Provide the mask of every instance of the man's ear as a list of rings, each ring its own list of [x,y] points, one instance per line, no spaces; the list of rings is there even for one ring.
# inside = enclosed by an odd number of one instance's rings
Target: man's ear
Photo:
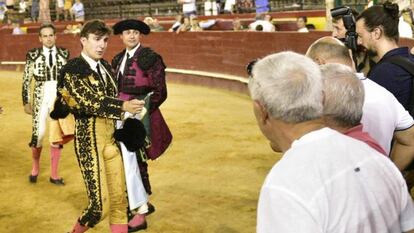
[[[372,31],[373,35],[373,38],[377,40],[381,38],[383,34],[383,30],[382,27],[377,27]]]
[[[269,115],[266,109],[265,108],[259,101],[255,100],[254,102],[254,106],[258,114],[258,119],[263,125],[269,119]]]
[[[83,37],[82,38],[81,36],[80,41],[82,45],[83,48],[85,41],[86,43],[87,38]]]

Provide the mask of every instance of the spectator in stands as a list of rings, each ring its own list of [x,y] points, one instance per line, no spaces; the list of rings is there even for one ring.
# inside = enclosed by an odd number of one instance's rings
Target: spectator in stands
[[[198,17],[196,16],[191,16],[190,19],[191,28],[190,29],[191,32],[203,31],[204,30],[200,27]]]
[[[306,27],[307,21],[307,17],[305,16],[301,16],[297,18],[297,26],[298,30],[296,31],[301,32],[309,32],[308,28]]]
[[[6,18],[6,13],[8,10],[5,3],[2,1],[0,1],[0,23],[4,22]]]
[[[256,15],[256,21],[250,24],[249,27],[249,31],[255,31],[257,26],[257,25],[261,25],[263,27],[263,31],[266,32],[273,32],[275,31],[275,27],[271,22],[271,17],[266,17],[266,14],[262,14],[262,13]]]
[[[158,20],[151,17],[145,17],[143,21],[143,22],[149,26],[151,31],[155,32],[156,31],[164,31],[164,28],[160,25]]]
[[[164,27],[160,25],[159,20],[155,18],[154,17],[152,26],[151,31],[157,32],[164,31],[165,31]]]
[[[150,34],[150,28],[144,23],[138,20],[124,20],[114,24],[114,34],[119,34],[126,48],[112,59],[112,67],[117,75],[118,85],[118,98],[123,100],[138,99],[148,99],[146,106],[149,115],[144,116],[141,120],[148,129],[151,144],[149,148],[141,148],[136,152],[129,152],[121,148],[124,156],[132,156],[138,163],[141,179],[134,182],[137,184],[143,185],[147,194],[150,195],[152,192],[149,178],[147,160],[151,159],[153,160],[161,156],[169,145],[172,139],[171,133],[161,114],[159,107],[167,99],[167,88],[165,78],[165,65],[161,56],[149,48],[144,47],[140,43],[140,36]],[[151,204],[147,204],[144,196],[144,205],[136,203],[136,207],[130,206],[131,209],[138,208],[135,214],[129,222],[130,231],[138,230],[146,228],[145,214],[154,210]],[[143,190],[135,189],[130,189],[127,183],[128,195],[138,195]],[[124,164],[126,173],[129,169]],[[141,200],[137,197],[136,200]],[[136,171],[136,169],[131,170]]]
[[[261,25],[257,25],[255,29],[255,31],[263,31],[263,26]]]
[[[404,17],[402,13],[399,19],[398,27],[399,35],[400,37],[411,38],[413,37],[413,32],[412,28],[410,24],[404,20]]]
[[[79,24],[75,24],[75,25],[68,24],[63,32],[63,33],[68,34],[78,34],[80,33],[82,28],[82,24],[80,22]]]
[[[72,5],[71,11],[74,16],[76,22],[83,22],[85,19],[85,15],[84,6],[81,0],[76,0],[75,4]]]
[[[244,28],[239,18],[234,18],[233,21],[233,31],[243,31],[244,29]]]
[[[12,10],[16,9],[15,8],[14,6],[15,4],[14,0],[6,0],[6,5],[7,9]]]
[[[238,13],[249,13],[253,11],[254,11],[254,1],[252,0],[239,0],[235,2],[237,3],[236,4]]]
[[[173,25],[172,25],[170,29],[167,30],[170,32],[176,32],[184,22],[184,18],[183,15],[180,14],[175,17],[175,21]]]
[[[31,16],[32,22],[37,22],[39,17],[39,0],[32,0],[31,11]]]
[[[60,18],[64,19],[64,1],[66,0],[57,0],[55,1],[56,13],[56,21],[60,21]]]
[[[234,12],[235,7],[236,3],[236,0],[226,0],[225,2],[224,9],[224,13],[226,13],[233,14]]]
[[[22,35],[27,33],[21,28],[20,23],[16,22],[14,23],[12,23],[13,31],[12,30],[12,35]]]
[[[19,5],[19,13],[26,13],[27,9],[27,2],[24,0],[20,0]]]
[[[268,56],[255,63],[249,83],[249,88],[253,104],[254,114],[260,129],[269,141],[273,150],[284,152],[283,156],[268,174],[261,189],[257,213],[257,232],[358,232],[358,229],[363,229],[367,232],[408,232],[414,229],[414,204],[407,191],[407,187],[399,171],[390,160],[365,144],[326,127],[321,118],[323,113],[323,103],[322,76],[318,65],[305,56],[290,52],[282,52]],[[343,190],[347,190],[346,194],[342,195]]]
[[[190,31],[191,27],[191,25],[190,18],[186,16],[183,19],[183,25],[182,23],[180,27],[176,32],[177,34],[181,32],[183,32]]]
[[[49,1],[51,0],[40,0],[39,3],[39,21],[44,24],[46,23],[50,23],[51,21],[50,10],[49,5]]]
[[[403,68],[398,65],[394,64],[388,60],[392,57],[404,57],[414,63],[414,58],[407,47],[398,47],[399,35],[398,29],[399,15],[398,5],[387,2],[382,5],[376,5],[366,9],[357,17],[356,28],[358,35],[358,44],[366,48],[369,55],[377,64],[371,68],[367,77],[385,88],[393,94],[404,107],[406,110],[411,111],[410,106],[410,101],[413,89],[413,76]]]
[[[65,20],[73,20],[74,18],[71,10],[73,2],[73,0],[65,0],[64,7],[64,14]]]
[[[182,8],[184,16],[189,17],[192,15],[196,15],[197,14],[196,1],[197,0],[177,0],[179,4],[182,4],[183,6],[183,8]]]

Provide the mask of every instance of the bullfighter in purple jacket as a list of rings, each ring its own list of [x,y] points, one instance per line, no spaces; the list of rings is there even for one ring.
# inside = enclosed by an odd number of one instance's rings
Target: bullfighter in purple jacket
[[[143,47],[140,43],[140,34],[146,35],[150,33],[150,28],[144,23],[138,20],[128,19],[116,23],[113,28],[115,35],[119,34],[126,48],[112,59],[112,66],[117,77],[118,85],[119,98],[123,100],[130,100],[136,98],[141,100],[149,96],[149,106],[148,111],[149,115],[148,122],[143,122],[147,130],[151,145],[142,153],[137,152],[138,163],[143,185],[147,194],[151,194],[151,188],[147,168],[147,158],[153,160],[157,159],[168,147],[172,139],[172,135],[158,107],[167,99],[167,90],[165,78],[165,65],[161,56],[149,48]],[[130,222],[130,232],[146,228],[145,216],[145,212],[152,212],[154,208],[149,203],[148,208],[139,208],[135,215]]]

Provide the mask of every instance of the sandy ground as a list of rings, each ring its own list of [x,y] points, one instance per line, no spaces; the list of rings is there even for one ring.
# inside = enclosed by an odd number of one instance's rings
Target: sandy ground
[[[271,151],[266,140],[258,130],[253,115],[249,97],[230,92],[186,85],[169,84],[169,98],[162,107],[162,111],[174,135],[173,144],[159,160],[150,162],[150,176],[154,193],[150,198],[157,211],[148,218],[149,228],[144,232],[153,233],[157,232],[164,233],[186,232],[193,233],[210,232],[218,233],[255,232],[256,208],[259,191],[265,176],[271,167],[281,156]],[[70,231],[81,211],[86,205],[86,193],[73,150],[73,144],[69,143],[65,148],[62,156],[60,171],[61,176],[65,178],[66,184],[63,188],[49,184],[49,150],[44,150],[41,161],[41,172],[36,185],[30,184],[27,177],[31,168],[31,159],[28,144],[31,132],[31,116],[24,114],[21,99],[21,79],[22,73],[1,71],[0,76],[0,104],[4,110],[0,117],[0,233],[61,233]],[[108,222],[105,220],[88,232],[103,233],[109,232]]]

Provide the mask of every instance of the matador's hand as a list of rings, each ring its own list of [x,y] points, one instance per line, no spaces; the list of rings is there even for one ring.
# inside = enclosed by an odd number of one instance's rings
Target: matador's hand
[[[122,106],[122,110],[126,112],[129,112],[133,114],[136,114],[141,112],[144,106],[145,102],[145,101],[140,100],[136,99],[132,99],[134,100],[126,101],[124,102]]]
[[[32,115],[32,107],[30,103],[28,103],[24,105],[24,109],[25,113],[30,114],[28,115]]]

